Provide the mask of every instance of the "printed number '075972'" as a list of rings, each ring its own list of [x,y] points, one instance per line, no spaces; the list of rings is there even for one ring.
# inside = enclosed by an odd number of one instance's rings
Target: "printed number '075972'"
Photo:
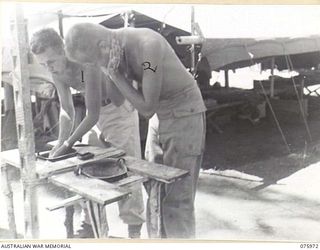
[[[319,247],[319,245],[314,243],[302,243],[301,245],[300,243],[300,248],[305,249],[318,249]]]

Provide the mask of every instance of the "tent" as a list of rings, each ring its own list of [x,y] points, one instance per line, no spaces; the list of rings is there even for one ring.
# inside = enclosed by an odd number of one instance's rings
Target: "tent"
[[[276,67],[280,70],[289,68],[284,56],[289,54],[294,69],[317,67],[320,63],[320,36],[309,36],[311,37],[291,38],[276,38],[263,40],[251,39],[206,39],[202,49],[202,55],[206,57],[209,63],[211,69],[216,71],[221,70],[234,69],[251,66],[255,63],[263,62],[263,68],[269,68],[272,66],[265,62],[270,62],[270,58],[274,57]]]

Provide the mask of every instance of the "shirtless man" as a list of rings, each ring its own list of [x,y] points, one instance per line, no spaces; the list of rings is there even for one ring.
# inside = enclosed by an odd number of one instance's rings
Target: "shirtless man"
[[[57,145],[51,150],[51,156],[58,156],[66,152],[71,146],[91,129],[96,123],[106,141],[121,149],[125,150],[128,155],[141,158],[139,129],[138,124],[138,114],[123,97],[116,87],[109,82],[102,74],[100,69],[91,65],[84,65],[71,61],[65,56],[64,45],[60,36],[52,29],[42,29],[34,34],[30,42],[31,49],[38,62],[46,67],[51,74],[59,96],[60,104],[59,136]],[[141,186],[133,187],[131,197],[118,203],[119,205],[120,217],[128,226],[129,237],[134,238],[139,237],[141,228],[144,221],[143,213],[144,207]],[[75,112],[70,87],[84,93],[87,112],[85,117],[73,133],[74,119]]]
[[[191,74],[187,71],[167,41],[157,32],[144,28],[125,28],[117,30],[111,30],[99,25],[87,23],[73,25],[66,37],[66,51],[69,58],[82,63],[99,66],[104,73],[118,88],[123,95],[143,115],[150,118],[155,112],[159,120],[159,139],[163,153],[163,164],[190,171],[190,175],[175,183],[166,185],[164,197],[162,203],[163,237],[178,238],[191,238],[195,237],[194,201],[197,182],[204,149],[205,135],[205,125],[204,114],[206,109],[199,89]],[[140,90],[133,88],[131,83],[133,79],[140,84]]]

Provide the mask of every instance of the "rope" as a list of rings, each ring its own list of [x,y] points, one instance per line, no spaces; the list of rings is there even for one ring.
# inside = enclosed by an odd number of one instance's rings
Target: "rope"
[[[289,153],[291,153],[291,150],[285,136],[283,131],[281,127],[278,119],[277,118],[271,103],[269,98],[261,81],[262,80],[258,80],[260,86],[262,90],[266,101],[274,119],[276,123],[276,125],[281,135],[283,141],[285,145],[288,152]],[[246,44],[244,46],[250,58],[250,59],[252,66],[255,64],[249,51]]]

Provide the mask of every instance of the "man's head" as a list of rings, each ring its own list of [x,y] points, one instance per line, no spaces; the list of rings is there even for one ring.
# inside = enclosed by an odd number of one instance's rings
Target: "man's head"
[[[97,24],[87,23],[81,23],[73,26],[69,31],[66,36],[65,43],[66,41],[66,52],[69,58],[80,63],[91,63],[96,64],[100,66],[106,66],[109,60],[110,47],[112,36],[112,31],[102,26]]]
[[[32,36],[30,44],[31,50],[36,57],[37,61],[42,65],[46,67],[51,74],[58,74],[62,73],[65,69],[66,65],[66,58],[64,48],[63,40],[54,29],[50,28],[46,28],[41,30],[37,32]]]

